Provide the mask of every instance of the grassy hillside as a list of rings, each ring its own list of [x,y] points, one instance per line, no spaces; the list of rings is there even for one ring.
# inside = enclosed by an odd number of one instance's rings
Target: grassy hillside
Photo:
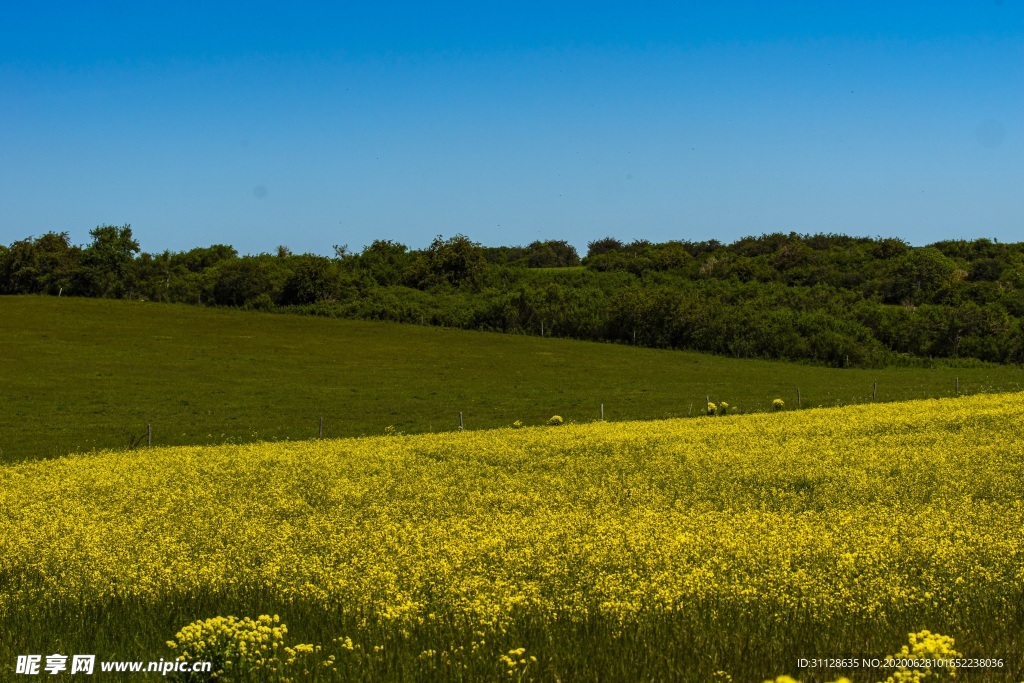
[[[460,410],[468,430],[543,422],[555,414],[579,423],[597,419],[603,402],[607,421],[700,415],[706,395],[747,412],[767,410],[776,396],[795,407],[799,387],[804,407],[870,401],[875,382],[879,402],[953,395],[957,375],[962,395],[1024,388],[1024,371],[1015,367],[845,370],[594,343],[394,324],[334,320],[139,302],[30,296],[0,296],[0,462],[145,443],[146,424],[152,424],[154,445],[202,444],[316,437],[321,416],[326,437],[382,434],[389,425],[408,434],[458,429]]]
[[[629,681],[758,682],[782,674],[826,682],[847,674],[857,683],[875,683],[893,672],[874,669],[800,671],[797,657],[831,656],[886,657],[907,643],[907,633],[927,629],[955,638],[955,650],[968,658],[1002,658],[1002,667],[961,669],[955,681],[1021,681],[1024,577],[1020,569],[1024,545],[1023,394],[900,403],[898,411],[865,406],[729,417],[490,430],[471,433],[154,449],[144,453],[103,453],[0,467],[0,679],[22,653],[95,653],[99,660],[155,660],[191,652],[190,659],[210,660],[230,629],[217,621],[218,638],[174,634],[197,619],[279,613],[288,626],[287,643],[321,645],[286,673],[296,681]],[[280,681],[278,677],[259,675],[235,680]]]

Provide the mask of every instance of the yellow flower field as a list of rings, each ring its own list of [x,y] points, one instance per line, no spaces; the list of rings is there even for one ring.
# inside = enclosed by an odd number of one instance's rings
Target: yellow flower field
[[[270,596],[280,608],[309,616],[305,626],[289,616],[288,627],[329,648],[328,636],[349,641],[337,651],[338,665],[316,674],[344,678],[448,678],[454,670],[471,679],[503,672],[513,650],[522,680],[689,678],[724,670],[737,680],[786,673],[811,680],[793,667],[797,657],[892,651],[914,630],[929,628],[953,635],[966,656],[1012,655],[1024,587],[1024,393],[944,400],[654,422],[603,423],[412,436],[107,452],[0,468],[0,638],[28,648],[46,629],[25,616],[123,608],[133,629],[157,631],[147,614],[179,613],[184,622],[140,640],[163,643],[191,619],[227,614]],[[60,642],[100,642],[72,618]],[[584,663],[573,653],[627,648]],[[373,638],[414,654],[373,652]],[[386,653],[390,668],[374,670],[371,660]],[[959,680],[1010,680],[983,677],[965,670]]]

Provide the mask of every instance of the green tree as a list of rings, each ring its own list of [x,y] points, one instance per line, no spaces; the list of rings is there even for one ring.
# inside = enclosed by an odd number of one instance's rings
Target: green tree
[[[75,293],[85,296],[121,298],[132,294],[135,284],[134,259],[139,250],[139,243],[133,237],[130,225],[119,226],[99,226],[89,232],[93,240],[83,251],[80,265],[75,271],[73,279]]]
[[[950,284],[954,273],[957,269],[955,262],[933,246],[913,250],[897,260],[893,268],[889,300],[896,303],[907,301],[917,304],[932,300],[941,288]]]
[[[228,261],[224,261],[215,268],[213,274],[213,294],[215,303],[222,305],[239,306],[251,305],[259,299],[271,298],[279,291],[280,286],[287,277],[287,273],[278,265],[281,260],[271,256],[249,257]]]
[[[482,247],[464,235],[458,234],[445,241],[440,235],[435,238],[428,249],[423,253],[417,268],[413,273],[413,279],[419,287],[424,288],[440,285],[461,286],[472,286],[478,284],[487,266]]]
[[[195,248],[187,252],[178,253],[173,255],[175,265],[179,264],[187,270],[194,273],[200,273],[224,261],[237,259],[238,255],[236,250],[229,245],[215,244],[205,248]]]
[[[588,247],[587,259],[594,257],[613,251],[622,251],[624,247],[623,243],[619,240],[610,236],[587,243]]]
[[[579,265],[580,261],[578,254],[573,246],[564,241],[535,241],[526,248],[526,258],[528,267],[534,268],[557,267],[567,267]]]
[[[359,272],[364,273],[373,279],[378,285],[387,286],[399,284],[412,264],[412,256],[406,245],[388,240],[375,240],[369,246],[365,247],[355,261],[355,267]]]
[[[326,257],[311,255],[301,256],[298,264],[284,283],[281,293],[281,303],[285,305],[296,305],[309,304],[336,299],[338,292],[338,273],[334,262]]]
[[[9,247],[0,248],[0,293],[15,294],[42,293],[57,294],[62,291],[70,294],[72,277],[81,257],[81,249],[70,244],[68,232],[49,232],[38,238],[30,238],[15,242]]]

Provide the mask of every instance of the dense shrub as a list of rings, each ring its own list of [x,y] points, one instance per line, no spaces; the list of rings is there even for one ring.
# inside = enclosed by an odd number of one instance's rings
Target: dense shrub
[[[932,358],[959,358],[1001,363],[1024,363],[1024,244],[1003,244],[987,240],[941,242],[917,249],[898,239],[776,233],[741,239],[728,246],[717,241],[623,242],[610,236],[590,242],[583,266],[573,246],[563,241],[536,241],[524,247],[484,247],[463,235],[436,239],[423,251],[387,240],[376,240],[357,254],[339,246],[334,259],[277,248],[277,255],[239,256],[230,245],[214,245],[179,253],[141,254],[129,227],[101,226],[92,231],[89,246],[72,246],[66,233],[50,233],[0,247],[0,293],[123,297],[250,308],[616,342],[663,348],[689,349],[733,356],[801,360],[841,367],[931,362]]]

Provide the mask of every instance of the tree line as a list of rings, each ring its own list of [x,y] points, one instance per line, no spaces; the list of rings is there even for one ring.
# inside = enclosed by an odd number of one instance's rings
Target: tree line
[[[377,240],[357,253],[336,245],[333,257],[292,253],[282,245],[273,254],[241,255],[230,245],[214,245],[181,252],[143,253],[129,226],[105,226],[90,231],[90,244],[72,245],[67,232],[51,232],[0,246],[0,293],[126,298],[499,331],[702,351],[738,357],[801,360],[842,367],[919,364],[939,358],[1007,363],[1024,363],[1024,244],[1006,244],[987,239],[946,241],[915,248],[900,239],[772,233],[724,244],[717,241],[623,242],[609,236],[589,243],[585,258],[564,241],[536,241],[526,246],[485,247],[463,235],[437,239],[420,251],[390,240]]]

